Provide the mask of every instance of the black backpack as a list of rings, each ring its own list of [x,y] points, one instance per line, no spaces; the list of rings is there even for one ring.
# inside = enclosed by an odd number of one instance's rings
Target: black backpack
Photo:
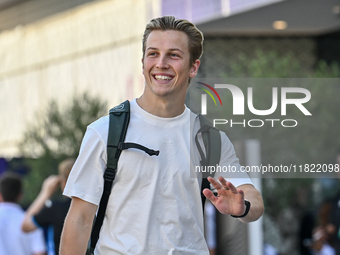
[[[99,235],[100,229],[102,225],[109,197],[111,193],[112,184],[115,178],[118,160],[122,151],[129,148],[134,148],[142,150],[151,156],[158,156],[159,152],[134,143],[124,143],[125,138],[130,118],[130,105],[128,100],[109,110],[109,131],[107,145],[107,167],[104,173],[104,187],[97,215],[95,219],[91,234],[91,237],[87,254],[93,254]],[[195,137],[195,142],[201,157],[201,166],[215,166],[219,164],[221,151],[221,138],[218,129],[214,128],[210,121],[208,121],[203,115],[198,115],[199,117],[201,127],[198,131]],[[206,188],[210,188],[210,182],[205,178],[209,176],[203,176],[201,190],[202,205],[204,210],[205,199],[206,199],[202,192]],[[201,132],[206,153],[205,155],[198,141],[197,135]],[[212,172],[210,176],[214,176]]]

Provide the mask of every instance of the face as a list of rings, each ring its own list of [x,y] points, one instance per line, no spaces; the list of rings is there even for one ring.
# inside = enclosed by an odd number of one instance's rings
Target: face
[[[164,31],[155,30],[150,33],[146,41],[145,54],[142,60],[143,66],[143,74],[145,78],[145,89],[144,93],[148,96],[157,97],[161,97],[170,99],[179,98],[185,98],[186,92],[188,87],[189,79],[196,76],[200,62],[197,59],[194,64],[190,65],[190,55],[188,45],[188,37],[184,32],[172,30]]]

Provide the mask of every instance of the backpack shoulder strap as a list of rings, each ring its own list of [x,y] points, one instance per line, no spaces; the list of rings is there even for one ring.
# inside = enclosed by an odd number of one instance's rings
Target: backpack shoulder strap
[[[200,128],[197,133],[195,137],[195,142],[199,152],[201,160],[201,165],[206,167],[211,166],[215,166],[219,164],[221,155],[221,139],[220,132],[217,128],[213,127],[213,125],[207,118],[200,114],[198,116],[200,123]],[[203,208],[204,210],[204,206],[206,198],[203,194],[203,190],[206,188],[210,188],[210,184],[207,178],[210,172],[206,172],[202,177],[201,194]],[[205,155],[199,143],[197,135],[202,132],[202,137],[205,150]],[[213,177],[215,173],[211,173],[210,176]]]
[[[97,215],[92,231],[91,235],[90,246],[90,254],[93,254],[95,247],[99,237],[99,233],[102,225],[110,194],[111,194],[112,185],[115,178],[117,169],[118,161],[122,151],[126,149],[132,148],[141,150],[151,156],[158,156],[160,152],[148,148],[139,144],[133,143],[124,143],[130,119],[130,104],[128,100],[117,106],[113,108],[109,111],[109,127],[107,145],[107,167],[104,173],[104,186],[103,193],[101,198]]]
[[[128,99],[126,101],[117,106],[113,108],[109,111],[109,128],[107,146],[107,167],[104,173],[104,186],[103,193],[101,198],[97,215],[91,235],[91,239],[90,246],[91,252],[93,252],[99,237],[99,233],[102,225],[109,197],[111,192],[112,184],[115,178],[116,174],[118,160],[120,156],[122,150],[119,149],[119,145],[124,142],[130,118],[130,105]]]
[[[200,114],[198,115],[200,122],[200,126],[202,127],[198,130],[197,134],[202,132],[202,137],[206,153],[206,155],[200,153],[201,159],[201,164],[204,166],[215,166],[220,163],[221,149],[221,142],[220,131],[216,128],[213,125],[207,118]],[[199,148],[201,147],[198,144]]]

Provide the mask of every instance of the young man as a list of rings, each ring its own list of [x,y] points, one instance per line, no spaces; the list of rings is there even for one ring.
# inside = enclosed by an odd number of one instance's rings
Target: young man
[[[13,173],[5,173],[0,179],[0,254],[13,255],[44,255],[46,251],[45,242],[41,228],[29,234],[23,232],[21,229],[21,223],[24,217],[24,212],[18,203],[22,195],[22,182],[20,177]]]
[[[193,24],[185,20],[179,20],[169,16],[152,20],[147,26],[143,38],[143,53],[142,66],[145,79],[145,88],[143,94],[137,99],[131,102],[131,117],[125,141],[136,143],[160,151],[159,156],[150,157],[142,151],[131,149],[123,151],[119,160],[116,178],[114,182],[99,239],[94,254],[146,254],[150,255],[169,254],[207,255],[209,252],[204,238],[202,206],[200,192],[200,179],[190,177],[190,163],[199,165],[198,156],[190,158],[190,147],[195,148],[192,135],[196,132],[190,129],[190,120],[195,122],[194,129],[199,129],[199,123],[195,116],[184,104],[185,98],[190,79],[196,77],[203,49],[203,35]],[[84,254],[90,235],[93,220],[102,194],[103,184],[103,173],[106,167],[106,145],[109,121],[108,117],[103,117],[89,126],[83,141],[78,158],[71,172],[64,194],[73,198],[64,226],[61,243],[61,254]],[[250,212],[240,220],[246,222],[256,220],[262,215],[264,209],[261,196],[251,183],[250,178],[233,179],[233,184],[220,177],[216,180],[208,178],[219,194],[217,198],[209,189],[204,190],[204,195],[211,200],[217,209],[224,214],[242,215],[246,212],[245,198],[251,202]],[[222,141],[221,165],[239,165],[231,144],[225,134],[221,133]]]
[[[50,175],[44,182],[42,188],[38,196],[27,210],[22,225],[23,232],[29,232],[33,231],[39,227],[47,227],[48,229],[47,237],[48,247],[48,254],[59,254],[60,237],[62,232],[63,224],[71,202],[69,198],[67,198],[60,200],[49,200],[56,191],[60,187],[62,191],[64,190],[68,176],[75,161],[74,159],[70,158],[61,162],[58,167],[58,171],[59,175]]]

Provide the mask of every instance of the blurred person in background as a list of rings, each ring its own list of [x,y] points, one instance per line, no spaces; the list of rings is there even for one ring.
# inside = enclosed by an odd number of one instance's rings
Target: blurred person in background
[[[54,175],[48,177],[43,184],[40,193],[27,210],[25,216],[22,226],[23,231],[28,232],[33,231],[39,227],[45,227],[48,229],[47,233],[48,255],[55,255],[59,254],[59,243],[64,221],[70,205],[71,199],[65,197],[59,200],[49,200],[57,190],[59,186],[63,192],[67,179],[75,161],[74,159],[70,158],[61,162],[58,167],[58,176]]]
[[[335,231],[334,225],[330,223],[331,202],[327,198],[321,205],[319,209],[318,215],[316,220],[318,225],[317,227],[313,229],[310,248],[312,255],[336,255],[335,250],[331,245],[332,241],[332,237]]]
[[[334,228],[334,233],[332,236],[332,244],[333,244],[336,251],[336,254],[340,254],[340,192],[338,189],[338,193],[333,197],[331,205],[332,203],[330,214],[331,219],[330,222]],[[336,161],[336,165],[340,166],[340,147],[337,153]],[[338,172],[337,173],[337,180],[338,188],[340,185],[340,171]]]
[[[338,170],[336,171],[338,178],[325,178],[320,181],[322,185],[324,190],[331,189],[339,191],[335,196],[333,195],[331,199],[329,194],[318,209],[318,214],[316,218],[316,222],[317,226],[313,229],[309,247],[311,254],[316,255],[331,255],[340,254],[340,193],[339,189],[340,183],[339,179],[340,175],[339,169],[340,161],[340,148],[337,153],[335,166]]]
[[[4,173],[0,179],[0,255],[46,255],[46,250],[45,241],[43,236],[43,232],[41,229],[37,229],[31,233],[24,233],[21,228],[21,223],[24,217],[24,212],[18,203],[22,196],[22,181],[19,175],[12,173]]]

